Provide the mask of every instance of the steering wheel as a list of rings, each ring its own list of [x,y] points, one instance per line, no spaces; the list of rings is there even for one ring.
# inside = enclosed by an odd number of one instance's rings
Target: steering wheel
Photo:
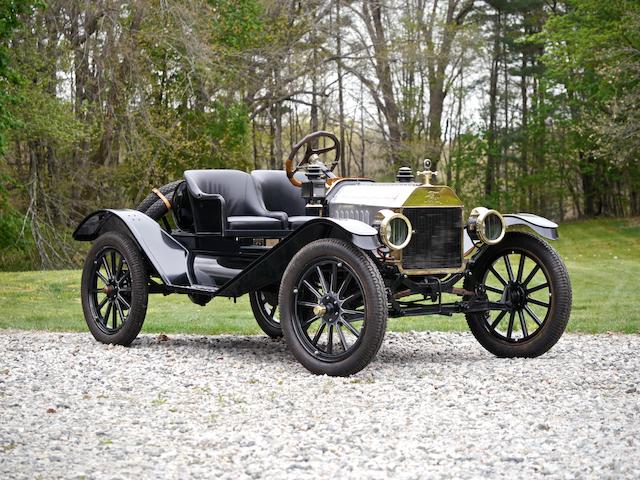
[[[324,174],[328,177],[333,176],[332,172],[339,162],[341,153],[340,142],[335,134],[325,131],[317,131],[306,136],[294,146],[285,163],[285,168],[286,174],[290,182],[296,187],[303,185],[293,176],[297,171],[304,170],[309,166],[309,162],[312,157],[327,153],[335,150],[335,156],[329,168],[321,162],[319,165]],[[312,146],[315,140],[320,138],[329,138],[333,143],[331,146],[322,148],[313,148]],[[294,166],[294,160],[300,149],[306,145],[306,147],[303,158]]]

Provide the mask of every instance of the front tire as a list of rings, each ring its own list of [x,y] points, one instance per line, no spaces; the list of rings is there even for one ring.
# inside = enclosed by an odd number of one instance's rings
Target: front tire
[[[148,284],[144,258],[133,241],[124,234],[117,232],[109,232],[100,236],[94,243],[88,253],[84,264],[81,285],[81,297],[84,316],[89,329],[96,340],[103,343],[127,346],[136,338],[142,327],[146,313],[148,298]]]
[[[347,376],[359,372],[371,362],[380,348],[385,334],[387,317],[387,302],[385,285],[378,269],[372,259],[354,245],[339,239],[321,239],[308,244],[294,256],[283,275],[279,296],[281,326],[289,349],[300,363],[314,374],[326,374],[332,376]]]
[[[570,314],[572,299],[571,285],[566,267],[557,252],[548,244],[536,236],[522,232],[509,232],[500,244],[487,247],[474,264],[464,283],[465,289],[476,292],[478,288],[486,290],[488,301],[507,306],[501,311],[495,310],[465,315],[471,332],[483,347],[498,357],[536,357],[545,353],[559,340],[567,325]]]

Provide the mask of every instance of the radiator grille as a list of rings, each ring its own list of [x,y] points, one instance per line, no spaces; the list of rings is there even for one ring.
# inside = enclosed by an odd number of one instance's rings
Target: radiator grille
[[[410,243],[403,251],[403,259],[402,263],[405,270],[418,269],[445,269],[461,267],[463,259],[462,252],[462,209],[458,207],[447,207],[445,208],[405,208],[403,212],[411,222],[414,230]]]

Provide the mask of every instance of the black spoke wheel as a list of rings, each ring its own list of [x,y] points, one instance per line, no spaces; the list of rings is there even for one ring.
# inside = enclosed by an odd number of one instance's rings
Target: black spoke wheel
[[[99,342],[123,345],[129,345],[139,333],[146,314],[148,291],[144,261],[136,245],[125,235],[115,232],[110,232],[99,237],[92,246],[86,258],[83,270],[81,293],[84,314],[89,330]]]
[[[520,232],[510,232],[499,245],[487,247],[472,267],[471,274],[465,281],[465,288],[471,290],[484,290],[492,308],[488,312],[467,314],[467,321],[473,334],[486,349],[500,357],[534,357],[545,353],[557,342],[564,331],[568,322],[571,308],[571,286],[567,270],[559,255],[544,241],[533,235]]]
[[[358,248],[344,241],[333,239],[323,239],[311,243],[298,252],[291,261],[284,274],[280,291],[281,321],[284,335],[290,349],[296,358],[312,373],[338,376],[350,375],[363,369],[375,356],[382,342],[386,328],[387,310],[386,291],[380,273],[372,260]]]
[[[250,304],[255,318],[258,324],[265,333],[272,338],[279,338],[283,335],[280,323],[278,303],[278,291],[277,286],[274,288],[250,292],[249,296],[250,300]]]

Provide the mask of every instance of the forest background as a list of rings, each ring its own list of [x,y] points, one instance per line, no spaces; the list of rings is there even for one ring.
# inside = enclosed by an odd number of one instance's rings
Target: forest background
[[[342,141],[344,152],[338,173],[391,180],[400,165],[418,168],[424,158],[431,158],[444,178],[470,206],[480,204],[506,211],[529,211],[558,220],[599,216],[638,216],[640,205],[640,2],[585,0],[309,0],[136,0],[0,0],[0,270],[79,267],[82,254],[69,235],[82,216],[99,207],[133,207],[153,188],[180,177],[188,168],[280,168],[292,144],[314,129],[333,130]]]

